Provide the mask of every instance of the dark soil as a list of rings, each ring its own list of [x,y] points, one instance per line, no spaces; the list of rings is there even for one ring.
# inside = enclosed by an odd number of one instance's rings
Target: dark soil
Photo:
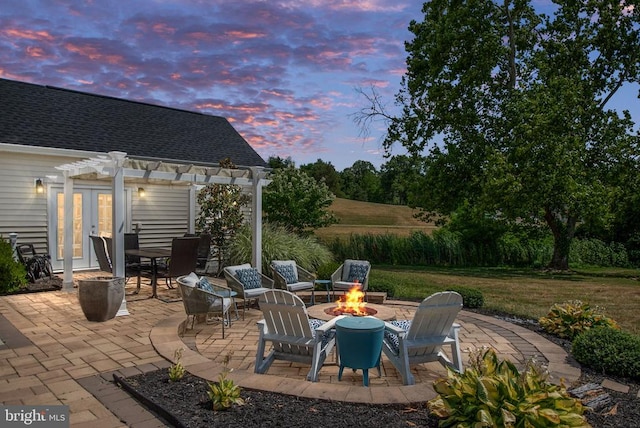
[[[243,389],[241,395],[245,402],[242,406],[236,405],[227,410],[214,412],[210,400],[207,395],[208,387],[206,380],[187,374],[178,382],[169,383],[168,369],[151,372],[127,378],[126,382],[142,395],[156,403],[162,403],[161,407],[181,422],[176,423],[166,420],[167,424],[179,427],[236,427],[240,428],[285,427],[291,428],[328,427],[336,428],[347,427],[378,427],[403,428],[416,426],[437,428],[437,419],[430,416],[424,404],[412,406],[355,404],[342,402],[303,398],[281,394]]]
[[[188,374],[179,382],[169,383],[168,370],[160,370],[128,378],[124,381],[145,399],[161,405],[161,409],[170,414],[167,424],[175,426],[193,428],[215,426],[251,428],[256,427],[296,427],[323,426],[338,428],[345,427],[438,427],[438,418],[430,416],[425,403],[417,403],[413,405],[380,405],[358,404],[303,398],[281,394],[243,389],[241,395],[245,402],[244,406],[233,406],[230,410],[214,412],[207,394],[208,388],[207,381]],[[636,381],[606,376],[612,380],[630,386],[628,394],[607,390],[612,400],[610,404],[597,411],[587,411],[585,415],[589,423],[595,428],[640,428],[640,398],[638,394],[640,384]],[[535,322],[505,318],[509,321],[518,323],[536,331],[569,351],[570,342],[545,334]],[[567,385],[569,390],[590,383],[600,384],[605,377],[583,367],[581,379],[574,385]],[[172,423],[172,417],[177,421]]]
[[[0,295],[6,295],[21,294],[39,292],[52,291],[61,289],[63,280],[59,276],[53,275],[55,276],[39,279],[34,282],[29,282],[17,290],[7,293],[0,292]]]

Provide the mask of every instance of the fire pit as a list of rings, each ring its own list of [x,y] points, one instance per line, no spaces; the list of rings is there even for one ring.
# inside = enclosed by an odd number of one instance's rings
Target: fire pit
[[[310,317],[327,321],[330,320],[336,316],[333,311],[336,309],[336,303],[326,303],[324,304],[314,305],[307,308],[308,313]],[[366,308],[369,310],[375,311],[375,314],[370,314],[381,320],[386,321],[396,320],[395,310],[392,308],[377,304],[367,303]]]
[[[358,316],[374,316],[379,312],[375,308],[371,307],[365,306],[361,308],[356,312],[353,311],[347,308],[343,308],[332,306],[334,307],[328,307],[323,311],[327,314],[331,316],[348,315],[360,317]]]
[[[356,285],[350,289],[347,293],[339,298],[334,308],[329,307],[325,309],[326,313],[333,316],[343,315],[362,316],[374,315],[378,314],[376,309],[365,306],[368,304],[364,300],[364,292],[362,292],[360,286]]]

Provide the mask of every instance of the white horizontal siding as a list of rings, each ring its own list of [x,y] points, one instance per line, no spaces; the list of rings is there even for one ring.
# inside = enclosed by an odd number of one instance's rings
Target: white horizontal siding
[[[59,171],[53,169],[56,165],[77,160],[71,157],[51,157],[35,154],[4,152],[0,150],[0,234],[7,240],[9,233],[14,232],[18,234],[18,243],[34,243],[37,253],[49,253],[49,248],[47,242],[47,193],[40,195],[35,194],[35,178],[41,178],[45,180],[46,175],[60,175]]]
[[[141,198],[134,192],[132,212],[132,229],[134,230],[137,223],[142,223],[142,228],[139,234],[140,246],[145,247],[170,247],[172,238],[182,236],[188,231],[189,221],[189,187],[184,185],[171,185],[167,186],[147,184],[140,184],[145,190],[145,196]]]

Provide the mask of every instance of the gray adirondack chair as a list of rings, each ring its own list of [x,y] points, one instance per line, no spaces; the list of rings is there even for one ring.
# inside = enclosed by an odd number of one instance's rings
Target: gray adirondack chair
[[[336,321],[342,317],[338,317],[326,322],[314,319],[310,319],[303,301],[293,293],[283,290],[274,289],[265,292],[259,296],[259,305],[264,317],[258,322],[259,338],[254,371],[261,374],[266,373],[275,359],[303,363],[312,365],[306,379],[314,382],[318,380],[318,373],[327,357],[335,345],[335,333],[333,329]],[[266,357],[265,352],[267,341],[271,343],[272,348]]]
[[[410,369],[411,365],[434,361],[438,361],[445,366],[449,366],[459,372],[464,371],[460,351],[458,333],[461,326],[453,321],[463,306],[463,300],[460,294],[448,291],[436,293],[424,299],[416,311],[412,320],[402,321],[394,321],[385,323],[385,332],[383,342],[383,351],[402,376],[404,385],[413,385],[415,381]],[[442,350],[442,345],[449,345],[451,349],[451,360]]]

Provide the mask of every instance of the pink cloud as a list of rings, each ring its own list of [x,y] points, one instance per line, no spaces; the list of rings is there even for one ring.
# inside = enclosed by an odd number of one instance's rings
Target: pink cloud
[[[31,40],[48,41],[50,42],[54,40],[54,38],[49,32],[40,30],[30,30],[15,28],[8,28],[0,31],[3,34],[10,38],[26,39]]]

